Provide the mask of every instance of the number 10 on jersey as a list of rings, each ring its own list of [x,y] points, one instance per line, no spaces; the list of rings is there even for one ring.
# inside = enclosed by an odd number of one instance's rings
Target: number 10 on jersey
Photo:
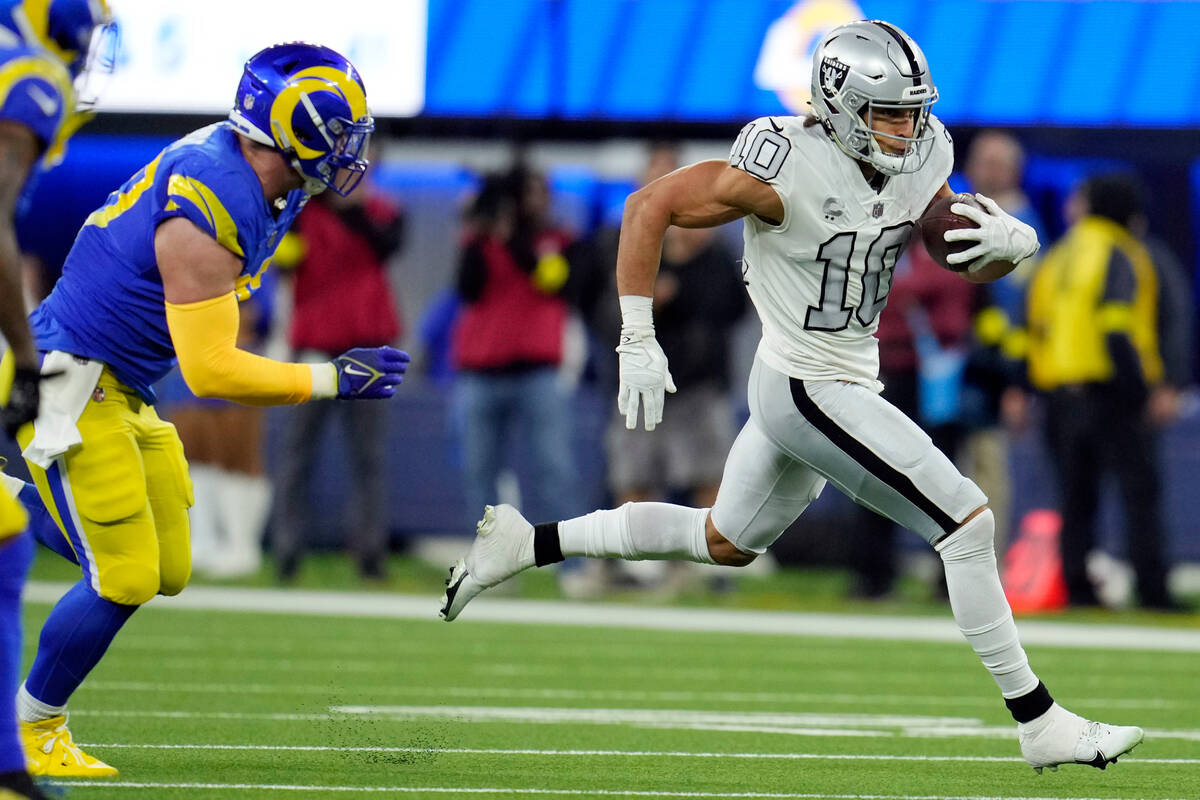
[[[818,250],[817,259],[824,267],[819,305],[809,307],[805,318],[804,329],[831,332],[840,331],[848,327],[852,314],[863,327],[870,326],[885,305],[891,286],[894,267],[910,236],[913,226],[911,221],[881,229],[866,251],[864,268],[861,277],[861,294],[857,308],[847,305],[847,289],[858,236],[858,232],[848,231],[837,234],[824,242]]]

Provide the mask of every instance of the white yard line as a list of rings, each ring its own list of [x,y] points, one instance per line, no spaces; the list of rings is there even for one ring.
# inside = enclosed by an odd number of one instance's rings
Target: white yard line
[[[345,793],[445,794],[496,795],[649,797],[680,798],[760,798],[764,800],[1064,800],[1060,797],[1040,797],[1012,795],[933,795],[887,794],[780,793],[760,792],[700,792],[603,789],[491,788],[309,785],[189,783],[113,781],[69,781],[70,788],[182,789],[243,791],[279,791]],[[1126,800],[1118,797],[1077,797],[1070,800]],[[1183,798],[1167,798],[1163,800],[1186,800]]]
[[[519,699],[621,701],[765,703],[775,705],[792,702],[841,704],[859,707],[898,705],[909,707],[923,703],[954,706],[970,705],[991,708],[996,707],[996,699],[988,697],[944,695],[930,696],[829,693],[755,692],[666,690],[587,690],[563,688],[477,687],[451,687],[399,685],[390,687],[373,686],[365,690],[374,695],[487,698],[512,700]],[[309,694],[327,696],[336,690],[330,685],[223,683],[122,681],[98,679],[88,681],[87,686],[90,691],[121,693],[172,693],[183,691],[205,694],[245,693],[250,694]],[[1093,698],[1088,703],[1109,708],[1170,709],[1200,705],[1200,698],[1191,703],[1160,698],[1122,699]],[[176,667],[191,674],[204,671],[197,662],[183,661]],[[327,673],[341,670],[341,664],[321,668]],[[277,669],[283,662],[263,663],[271,669]],[[244,662],[238,661],[238,668],[251,668]],[[388,670],[395,673],[395,663],[389,663]],[[163,668],[164,663],[156,661],[156,667]]]
[[[348,746],[302,745],[188,744],[87,743],[81,745],[87,747],[117,749],[312,752],[359,753],[399,753],[453,755],[482,755],[560,757],[674,758],[693,759],[874,761],[929,762],[1004,763],[1025,763],[1021,757],[858,754],[715,752],[534,749]],[[1130,756],[1121,763],[1189,765],[1200,764],[1200,759],[1158,759]]]
[[[985,726],[979,720],[968,718],[884,715],[698,711],[694,710],[461,706],[334,706],[329,713],[119,710],[72,710],[72,715],[94,717],[146,717],[168,719],[201,719],[284,722],[303,721],[346,721],[365,716],[394,720],[437,719],[452,722],[511,722],[533,724],[627,725],[648,728],[762,733],[794,736],[908,738],[985,738],[1005,740],[1014,738],[1013,725]],[[1147,729],[1147,738],[1200,741],[1200,730]]]
[[[908,617],[714,609],[674,608],[495,598],[485,595],[473,603],[465,621],[615,627],[641,629],[816,636],[841,638],[952,642],[963,640],[948,611],[944,617]],[[192,587],[174,598],[158,597],[150,603],[151,608],[238,611],[349,617],[436,620],[437,597],[392,594],[213,587]],[[1024,644],[1090,648],[1200,652],[1200,630],[1111,625],[1089,625],[1022,619],[1018,624]],[[72,584],[35,582],[26,585],[25,597],[29,602],[54,603]]]

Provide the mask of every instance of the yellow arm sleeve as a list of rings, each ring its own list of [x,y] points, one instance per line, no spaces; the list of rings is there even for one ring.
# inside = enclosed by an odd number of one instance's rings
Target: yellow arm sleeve
[[[236,348],[239,323],[239,312],[235,292],[199,302],[181,304],[165,303],[167,323],[183,376],[190,389],[199,397],[217,397],[245,404],[262,406],[296,404],[309,400],[313,393],[314,367],[307,364],[279,362]]]

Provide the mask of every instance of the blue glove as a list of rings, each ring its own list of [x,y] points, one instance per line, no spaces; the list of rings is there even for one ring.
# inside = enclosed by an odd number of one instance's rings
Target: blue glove
[[[370,348],[354,348],[333,359],[338,381],[337,397],[341,399],[382,399],[392,397],[408,366],[411,357],[405,352],[388,346]]]

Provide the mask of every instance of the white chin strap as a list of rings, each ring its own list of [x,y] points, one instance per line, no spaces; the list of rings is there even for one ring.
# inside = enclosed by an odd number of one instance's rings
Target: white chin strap
[[[302,178],[304,182],[302,188],[310,196],[314,196],[322,193],[329,187],[323,181],[309,176],[302,171],[300,163],[298,159],[293,159],[290,164]]]
[[[908,156],[903,156],[886,153],[881,150],[878,150],[869,154],[866,159],[869,164],[884,173],[890,176],[898,175],[902,173],[905,162],[908,160]]]

